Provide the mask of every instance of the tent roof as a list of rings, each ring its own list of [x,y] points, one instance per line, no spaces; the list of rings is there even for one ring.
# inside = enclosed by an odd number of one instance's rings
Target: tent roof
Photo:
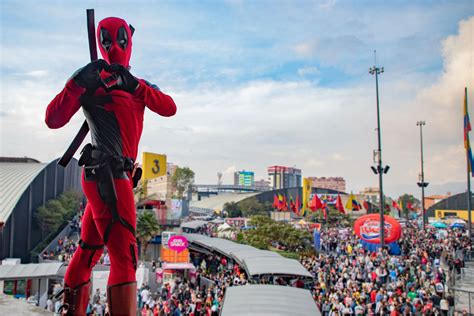
[[[60,270],[64,263],[60,262],[55,262],[53,263],[25,264],[7,265],[0,265],[0,280],[32,279],[38,278],[51,277],[57,277]]]
[[[212,238],[207,236],[196,234],[184,234],[190,243],[197,245],[210,250],[219,252],[234,259],[242,265],[250,275],[259,275],[270,274],[287,275],[300,276],[312,278],[313,276],[297,260],[285,258],[275,252],[262,250],[256,248],[248,245],[239,244],[226,239],[216,238]]]
[[[196,229],[201,227],[207,224],[208,222],[200,220],[195,220],[194,221],[184,222],[179,225],[183,228]]]
[[[248,285],[244,286],[229,287],[226,292],[221,315],[224,316],[241,315],[258,316],[268,315],[277,316],[281,315],[304,316],[308,315],[317,316],[321,314],[314,301],[309,290],[285,286],[269,285]]]

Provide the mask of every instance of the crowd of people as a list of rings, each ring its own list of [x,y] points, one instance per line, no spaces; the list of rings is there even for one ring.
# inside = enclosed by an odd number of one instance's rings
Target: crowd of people
[[[459,273],[464,264],[464,256],[471,252],[472,245],[467,235],[458,230],[448,230],[442,235],[435,229],[420,230],[415,222],[408,222],[403,230],[403,235],[399,242],[401,255],[390,255],[388,249],[383,249],[370,253],[360,245],[358,237],[352,234],[343,234],[342,239],[338,228],[323,229],[321,236],[323,251],[314,256],[301,258],[302,265],[314,275],[315,281],[312,291],[315,300],[324,315],[454,315],[454,299],[449,289],[454,273]]]
[[[187,279],[179,277],[175,278],[173,282],[165,282],[163,286],[156,292],[152,292],[148,285],[143,284],[138,293],[138,302],[143,316],[169,315],[176,316],[184,315],[201,316],[214,316],[220,313],[225,292],[228,287],[234,286],[245,285],[248,281],[245,273],[238,264],[231,259],[214,254],[205,255],[191,251],[191,261],[196,268],[196,273],[195,278]]]

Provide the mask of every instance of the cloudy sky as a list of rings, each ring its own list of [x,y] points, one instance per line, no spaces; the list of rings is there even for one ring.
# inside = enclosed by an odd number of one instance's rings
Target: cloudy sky
[[[81,112],[62,130],[49,130],[44,123],[45,108],[75,70],[88,62],[85,10],[94,7],[97,21],[108,16],[121,16],[135,27],[132,73],[156,84],[176,100],[178,114],[170,119],[147,112],[140,150],[168,154],[168,160],[194,169],[197,183],[217,183],[217,172],[224,172],[224,182],[231,183],[234,170],[254,170],[257,179],[266,178],[266,166],[285,165],[301,168],[304,176],[342,176],[347,180],[347,190],[357,192],[364,187],[378,185],[378,180],[368,167],[373,163],[372,152],[377,146],[376,129],[375,79],[367,71],[375,63],[373,51],[377,49],[377,64],[386,69],[379,79],[383,161],[392,167],[383,182],[387,194],[394,197],[405,192],[419,193],[416,183],[420,167],[420,149],[418,120],[424,120],[425,174],[430,186],[427,193],[459,192],[464,189],[466,176],[462,126],[462,104],[464,87],[468,86],[472,117],[474,102],[474,1],[362,1],[310,0],[288,1],[279,0],[179,1],[6,1],[0,3],[1,18],[0,127],[0,156],[30,156],[46,162],[61,156],[84,119]]]

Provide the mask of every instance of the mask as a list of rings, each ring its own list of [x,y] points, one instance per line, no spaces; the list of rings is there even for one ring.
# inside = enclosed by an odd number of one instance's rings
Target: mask
[[[125,20],[114,17],[108,17],[99,22],[97,32],[97,39],[102,57],[110,64],[117,63],[122,65],[127,68],[129,68],[129,62],[131,57],[132,43],[132,37],[134,30],[132,26],[127,24]]]

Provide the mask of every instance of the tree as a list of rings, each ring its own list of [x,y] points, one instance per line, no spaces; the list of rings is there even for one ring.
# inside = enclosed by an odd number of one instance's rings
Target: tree
[[[55,231],[65,222],[70,219],[76,214],[82,195],[76,192],[70,191],[60,194],[58,198],[47,201],[46,204],[38,208],[36,213],[35,218],[39,226],[42,230],[42,237],[44,238],[47,234]]]
[[[138,216],[137,225],[137,231],[136,236],[139,241],[141,246],[140,251],[140,256],[143,261],[145,256],[145,251],[151,239],[160,233],[160,227],[156,218],[155,214],[151,211],[145,210]]]
[[[190,168],[186,167],[180,168],[182,167],[177,167],[172,177],[172,184],[176,189],[178,194],[177,195],[179,199],[183,199],[183,194],[188,188],[188,187],[194,183],[194,178],[195,174],[194,173]]]
[[[250,197],[239,202],[238,205],[242,212],[243,216],[247,217],[255,215],[267,215],[269,214],[267,206],[264,204],[259,202],[256,198],[257,197]]]
[[[223,209],[223,213],[224,211],[227,215],[227,217],[238,217],[242,216],[242,212],[239,207],[237,202],[228,202],[224,204]]]
[[[409,194],[405,193],[398,198],[399,203],[399,205],[401,201],[402,212],[407,218],[409,217],[409,213],[410,211],[407,206],[409,202],[413,207],[414,208],[418,208],[420,205],[422,203],[411,194]]]

